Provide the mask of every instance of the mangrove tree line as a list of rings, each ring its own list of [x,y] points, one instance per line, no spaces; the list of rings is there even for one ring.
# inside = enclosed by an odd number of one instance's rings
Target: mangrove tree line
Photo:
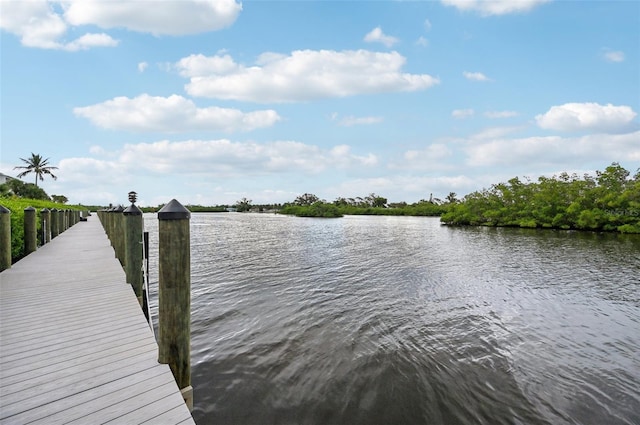
[[[614,162],[603,171],[597,171],[595,176],[587,174],[581,177],[575,174],[564,173],[550,177],[540,177],[535,181],[522,181],[516,177],[505,183],[495,184],[489,188],[466,195],[461,201],[451,206],[441,217],[442,223],[460,225],[510,226],[515,227],[573,229],[599,231],[615,231],[625,233],[640,233],[640,169],[630,178],[630,172]]]

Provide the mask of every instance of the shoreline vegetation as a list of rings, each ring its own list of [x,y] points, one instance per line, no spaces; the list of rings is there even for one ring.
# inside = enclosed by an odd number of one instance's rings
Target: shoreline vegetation
[[[331,203],[316,199],[306,193],[291,204],[286,204],[278,213],[305,217],[340,217],[344,215],[383,215],[440,216],[442,223],[448,225],[531,228],[630,233],[640,234],[640,168],[631,179],[630,172],[614,162],[603,171],[596,171],[596,176],[563,173],[550,177],[540,176],[535,182],[528,178],[523,181],[516,177],[505,183],[494,184],[490,188],[471,193],[459,200],[451,192],[444,203],[436,198],[414,204],[386,204],[386,199],[372,194],[358,204],[348,203],[343,197]]]
[[[36,208],[36,218],[37,234],[41,236],[42,228],[42,223],[40,217],[40,211],[45,208],[49,209],[89,211],[90,207],[79,205],[69,205],[41,199],[24,198],[14,197],[0,197],[0,205],[10,210],[11,234],[11,254],[13,263],[24,257],[24,209],[30,207]]]
[[[432,198],[411,204],[404,202],[388,204],[387,199],[373,193],[363,198],[339,198],[332,202],[325,201],[312,194],[305,193],[289,203],[269,205],[252,205],[250,200],[243,198],[232,207],[235,212],[270,212],[301,217],[338,218],[347,215],[428,216],[439,216],[443,224],[457,226],[477,226],[530,228],[628,233],[640,234],[640,168],[632,177],[630,172],[614,162],[603,171],[596,171],[595,175],[585,174],[581,176],[565,172],[551,177],[539,176],[535,182],[528,178],[515,177],[503,183],[494,184],[489,188],[473,192],[460,199],[452,192],[443,200]],[[229,210],[230,206],[203,207],[199,206],[186,206],[193,212],[224,212]],[[143,209],[147,212],[157,211],[160,207]]]
[[[440,217],[443,224],[503,227],[538,228],[596,231],[627,233],[640,233],[640,168],[631,179],[629,172],[617,163],[613,163],[603,171],[597,171],[595,177],[587,174],[581,177],[564,173],[551,177],[540,176],[536,182],[514,178],[505,183],[495,184],[490,188],[474,192],[464,197],[462,201],[451,206],[449,210]]]
[[[351,215],[421,216],[440,217],[442,224],[457,226],[483,226],[595,231],[640,234],[640,169],[630,178],[630,172],[614,162],[603,171],[596,171],[595,176],[563,173],[549,177],[541,176],[535,181],[515,177],[504,183],[493,184],[490,188],[473,192],[460,199],[452,192],[443,200],[432,198],[411,204],[405,202],[389,203],[386,198],[373,193],[363,198],[339,198],[332,202],[328,202],[308,193],[298,196],[293,202],[283,204],[253,205],[251,200],[244,198],[232,206],[226,205],[211,206],[185,205],[191,212],[266,212],[305,217],[335,218]],[[69,205],[41,198],[50,198],[34,184],[26,184],[16,180],[11,186],[0,184],[0,204],[11,211],[11,223],[12,257],[14,262],[22,257],[24,208],[31,206],[37,209],[49,208],[97,211],[107,207],[97,206]],[[163,205],[155,207],[140,207],[145,212],[157,212]],[[65,196],[57,196],[55,200],[66,200]],[[34,189],[37,196],[28,196]],[[38,232],[41,225],[38,218]]]

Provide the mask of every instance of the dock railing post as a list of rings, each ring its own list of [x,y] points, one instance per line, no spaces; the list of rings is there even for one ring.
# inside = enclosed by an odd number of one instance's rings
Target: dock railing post
[[[190,211],[173,199],[158,212],[159,250],[159,285],[158,308],[159,334],[158,338],[159,352],[158,363],[169,364],[182,395],[190,411],[193,411],[193,389],[191,385],[190,346]]]
[[[11,267],[12,252],[11,239],[11,211],[7,208],[1,205],[0,206],[0,272]]]
[[[58,208],[57,213],[58,231],[58,235],[62,234],[65,230],[64,225],[64,210]]]
[[[129,199],[132,204],[123,210],[124,222],[125,262],[125,267],[126,281],[131,284],[141,306],[143,303],[143,296],[142,292],[143,282],[143,222],[142,211],[134,204],[136,200],[136,192],[129,192]]]
[[[116,256],[124,269],[125,266],[125,247],[124,236],[125,238],[124,229],[124,218],[123,214],[124,208],[122,205],[118,205],[115,209],[113,214],[114,218],[113,246],[116,253]]]
[[[106,229],[107,236],[112,247],[116,247],[115,246],[113,240],[113,227],[114,207],[112,206],[107,209],[105,213],[106,223],[105,229]],[[114,254],[115,252],[115,248],[114,249]]]
[[[41,244],[44,245],[50,242],[51,238],[51,231],[50,226],[51,218],[50,220],[51,215],[50,210],[46,208],[43,208],[40,213],[41,215],[42,236],[41,240]]]
[[[59,228],[58,211],[56,208],[52,208],[50,212],[51,216],[51,226],[50,224],[51,232],[51,237],[52,239],[58,236],[59,234]]]
[[[31,253],[36,251],[37,247],[37,228],[36,209],[33,207],[28,207],[24,209],[24,254],[27,255]]]

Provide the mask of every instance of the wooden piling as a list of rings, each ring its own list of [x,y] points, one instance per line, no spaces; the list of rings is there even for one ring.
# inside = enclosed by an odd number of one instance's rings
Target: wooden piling
[[[12,256],[11,255],[12,250],[11,243],[11,211],[7,208],[1,205],[0,206],[0,271],[2,271],[10,268]]]
[[[50,242],[51,238],[51,214],[49,209],[44,208],[40,211],[41,217],[41,244],[44,245]]]
[[[36,209],[33,207],[28,207],[24,209],[24,255],[27,255],[31,253],[36,251],[37,247],[37,228]]]
[[[133,203],[123,211],[124,226],[125,258],[125,271],[127,283],[131,284],[136,295],[141,305],[143,304],[143,296],[142,292],[143,284],[143,222],[142,211]]]
[[[59,235],[65,231],[64,224],[64,211],[58,208],[57,213],[57,221],[58,235]]]
[[[158,362],[169,365],[189,409],[193,410],[193,390],[191,386],[190,353],[190,211],[173,199],[158,212],[159,240],[159,294],[158,301],[159,333],[158,337],[159,351]]]
[[[114,247],[113,236],[113,207],[109,207],[104,213],[104,228],[111,246]],[[114,249],[114,254],[115,252],[115,247]]]
[[[113,218],[114,216],[114,221],[113,244],[116,255],[121,264],[124,269],[125,266],[125,253],[124,230],[124,224],[123,215],[124,207],[120,204],[114,211]]]
[[[58,220],[58,216],[59,212],[55,207],[51,211],[51,240],[60,234],[60,220]]]

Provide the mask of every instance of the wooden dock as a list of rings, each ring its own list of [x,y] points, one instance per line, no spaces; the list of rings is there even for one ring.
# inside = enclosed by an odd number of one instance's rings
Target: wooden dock
[[[76,224],[33,253],[14,264],[11,268],[0,273],[0,424],[55,424],[60,423],[95,424],[195,424],[182,397],[168,365],[158,363],[158,346],[130,285],[125,283],[125,274],[112,249],[97,217],[92,215],[87,221]]]

